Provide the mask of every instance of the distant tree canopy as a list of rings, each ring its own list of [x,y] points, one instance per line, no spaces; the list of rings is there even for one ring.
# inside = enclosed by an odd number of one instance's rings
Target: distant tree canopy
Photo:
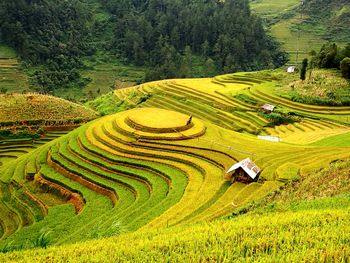
[[[174,77],[192,77],[191,66],[194,58],[202,58],[204,71],[210,74],[257,70],[269,67],[278,67],[286,62],[286,54],[280,51],[277,43],[265,33],[259,18],[251,14],[248,0],[132,0],[98,0],[110,15],[107,26],[113,29],[113,35],[103,47],[106,51],[115,53],[125,59],[128,63],[149,67],[146,80]],[[87,9],[87,1],[79,0],[64,1],[60,0],[18,0],[14,1],[0,0],[0,38],[16,49],[28,65],[41,66],[34,72],[32,80],[36,86],[45,91],[51,91],[57,87],[68,86],[72,83],[79,85],[85,85],[78,70],[82,67],[81,56],[95,53],[93,47],[102,32],[96,29],[100,25]]]
[[[173,77],[182,75],[186,76],[188,72],[179,72],[179,69],[186,69],[186,59],[182,59],[190,52],[204,57],[206,62],[209,58],[213,60],[219,72],[247,71],[279,66],[286,62],[286,57],[284,53],[280,52],[277,43],[267,35],[262,27],[260,19],[250,12],[248,0],[229,0],[223,1],[211,0],[151,0],[147,1],[129,0],[101,0],[108,11],[112,13],[115,19],[114,50],[136,65],[149,65],[154,69],[151,75],[155,78]]]
[[[44,91],[52,91],[55,87],[68,85],[70,82],[79,80],[80,76],[78,69],[83,65],[79,58],[90,50],[86,40],[89,33],[88,22],[91,17],[81,2],[77,0],[64,1],[56,0],[20,0],[12,1],[0,0],[0,36],[3,41],[14,47],[23,59],[30,65],[45,65],[34,73],[33,81],[38,88]]]

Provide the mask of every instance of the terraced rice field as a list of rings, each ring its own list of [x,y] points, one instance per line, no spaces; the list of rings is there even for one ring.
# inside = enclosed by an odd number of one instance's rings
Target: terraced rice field
[[[26,138],[22,139],[14,139],[0,140],[0,166],[7,164],[11,161],[15,160],[21,156],[28,153],[41,146],[52,140],[56,139],[68,133],[70,131],[68,130],[64,131],[52,131],[47,133],[39,139],[34,140]]]
[[[104,117],[85,125],[58,139],[52,141],[19,158],[14,162],[3,166],[0,171],[3,186],[1,215],[2,236],[0,244],[11,243],[30,248],[40,233],[48,233],[50,244],[62,244],[138,230],[148,230],[211,220],[227,215],[255,200],[259,200],[270,192],[277,189],[287,181],[294,179],[326,166],[335,158],[344,158],[350,156],[349,148],[304,146],[281,144],[258,140],[255,136],[235,132],[194,116],[191,123],[187,123],[190,115],[179,112],[151,107],[135,109]],[[238,182],[231,184],[225,181],[225,171],[239,159],[251,157],[263,170],[260,181],[248,185]],[[219,93],[212,91],[199,97],[207,102],[213,97],[217,99],[216,106],[226,118],[230,118],[226,107],[243,107],[234,100],[230,101],[224,94],[241,90],[243,84],[236,84],[227,91],[223,90]],[[182,90],[192,94],[202,92],[200,88],[191,90],[180,85]],[[156,86],[166,90],[167,86]]]
[[[0,42],[0,88],[9,91],[13,92],[25,90],[28,86],[28,79],[21,69],[15,53],[13,50],[8,47],[3,45]]]
[[[341,147],[322,141],[326,140],[339,141],[336,137],[350,132],[346,119],[350,112],[350,107],[321,107],[299,104],[280,98],[273,93],[276,82],[270,78],[258,79],[251,75],[242,73],[205,79],[170,80],[153,82],[117,91],[115,95],[122,99],[127,99],[129,105],[134,104],[134,109],[103,117],[78,128],[64,136],[44,144],[27,154],[21,155],[17,160],[4,164],[0,169],[2,186],[1,195],[1,236],[0,245],[15,244],[20,248],[31,247],[43,232],[51,244],[61,244],[137,231],[146,231],[213,220],[230,214],[262,198],[291,180],[297,180],[328,166],[331,161],[350,157],[349,146],[345,145]],[[249,184],[237,182],[231,184],[227,181],[226,171],[238,161],[248,157],[252,159],[262,170],[259,181]],[[271,126],[271,121],[258,112],[263,103],[274,103],[279,110],[293,112],[299,116],[298,121],[288,125]],[[280,136],[283,142],[277,143],[258,139],[256,134]],[[134,102],[132,94],[148,94],[149,99],[142,103]],[[21,150],[25,151],[25,142]]]
[[[116,96],[122,100],[127,100],[127,104],[136,106],[139,101],[133,101],[130,94],[147,94],[151,97],[141,107],[155,107],[172,110],[195,116],[209,121],[224,128],[244,133],[277,136],[286,142],[301,144],[311,143],[326,137],[345,133],[349,131],[350,115],[350,107],[336,107],[308,105],[290,101],[274,94],[275,87],[278,83],[270,78],[258,79],[251,74],[240,73],[228,75],[218,76],[211,79],[192,79],[159,81],[148,83],[138,86],[116,91]],[[289,125],[271,126],[270,121],[259,114],[260,106],[266,103],[272,104],[280,110],[299,116],[299,121]]]
[[[293,210],[242,215],[232,219],[200,224],[155,230],[142,231],[130,234],[124,234],[120,236],[42,249],[19,251],[0,255],[1,262],[44,262],[48,260],[63,263],[68,261],[83,262],[103,262],[107,260],[115,262],[208,262],[244,262],[248,260],[260,262],[299,262],[306,260],[313,262],[323,261],[328,262],[337,261],[345,263],[350,252],[348,244],[349,222],[348,210],[349,206],[349,197],[335,199],[337,204],[334,208],[326,207],[318,208],[321,202],[312,202],[294,206]]]

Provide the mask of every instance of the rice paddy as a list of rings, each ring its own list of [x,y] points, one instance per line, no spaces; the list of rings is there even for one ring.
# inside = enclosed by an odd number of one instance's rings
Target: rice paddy
[[[214,220],[236,213],[253,203],[257,203],[271,193],[277,191],[288,182],[300,180],[326,167],[335,160],[350,158],[349,145],[332,144],[350,132],[347,118],[350,114],[350,107],[333,107],[308,105],[290,101],[277,95],[274,90],[278,82],[268,77],[258,77],[254,74],[238,73],[203,79],[184,79],[157,81],[115,91],[115,96],[121,100],[125,100],[132,109],[100,118],[86,124],[61,137],[46,143],[11,162],[4,161],[0,169],[2,185],[1,196],[1,234],[0,247],[11,250],[37,247],[37,241],[42,234],[50,245],[62,245],[98,238],[121,235],[117,242],[121,242],[117,250],[126,249],[121,240],[149,233],[150,237],[157,231],[186,233],[188,225],[195,224],[197,228],[212,226],[217,232],[222,221],[209,223]],[[231,183],[226,180],[226,172],[233,164],[247,157],[251,158],[262,170],[258,181],[250,184],[239,182]],[[292,113],[297,116],[292,123],[273,125],[267,113],[262,114],[261,106],[266,103],[276,104],[277,112]],[[253,216],[223,223],[231,228],[242,227],[244,220],[256,220]],[[278,227],[291,223],[284,220],[286,214],[280,213],[272,217]],[[282,142],[272,142],[259,139],[257,135],[279,136]],[[304,222],[307,229],[311,228],[312,221],[323,213],[310,212],[310,221]],[[267,231],[275,231],[266,225],[269,220],[267,215],[259,224]],[[342,211],[330,210],[333,216],[345,217]],[[147,99],[141,103],[133,98],[146,94]],[[301,220],[301,213],[292,216],[296,221]],[[232,260],[232,255],[226,257],[220,254],[225,260]],[[247,255],[253,256],[252,250],[246,250]],[[276,252],[275,259],[284,257]],[[195,255],[192,260],[202,259]],[[291,254],[291,258],[295,259],[297,254]],[[9,257],[19,257],[18,253]],[[231,235],[240,235],[236,231]]]

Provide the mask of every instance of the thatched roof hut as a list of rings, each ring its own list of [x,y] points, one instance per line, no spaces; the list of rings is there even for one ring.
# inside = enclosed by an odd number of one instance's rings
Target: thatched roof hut
[[[230,179],[231,182],[239,181],[247,183],[253,182],[258,180],[259,174],[262,170],[249,158],[247,158],[233,165],[226,173]]]

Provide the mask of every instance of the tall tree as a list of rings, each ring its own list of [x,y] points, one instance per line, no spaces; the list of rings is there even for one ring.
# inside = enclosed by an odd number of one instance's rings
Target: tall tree
[[[304,58],[302,62],[302,65],[300,73],[300,78],[301,80],[305,80],[306,77],[306,73],[308,64],[308,59],[306,58]]]

